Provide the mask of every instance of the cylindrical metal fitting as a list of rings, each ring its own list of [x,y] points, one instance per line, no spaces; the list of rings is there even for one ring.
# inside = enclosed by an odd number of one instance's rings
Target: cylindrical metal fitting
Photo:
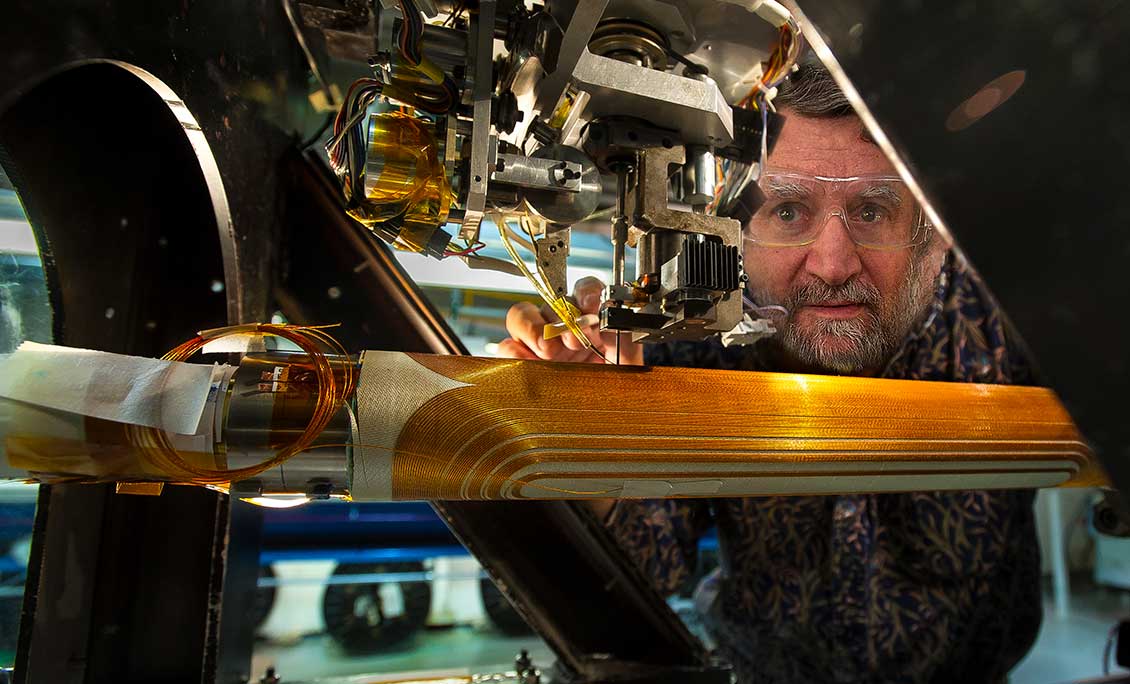
[[[685,202],[693,207],[708,204],[713,200],[715,189],[717,183],[715,154],[708,148],[701,146],[689,146],[687,150],[687,161],[684,167],[684,172],[690,182],[686,184]]]
[[[300,353],[271,352],[246,356],[233,376],[228,393],[226,417],[222,433],[228,468],[241,468],[264,462],[300,436],[309,421],[317,401],[318,387],[308,357]],[[348,492],[348,468],[352,431],[348,408],[342,407],[315,441],[311,449],[255,477],[262,493],[294,493],[317,498]],[[346,360],[330,358],[335,367],[342,368]]]

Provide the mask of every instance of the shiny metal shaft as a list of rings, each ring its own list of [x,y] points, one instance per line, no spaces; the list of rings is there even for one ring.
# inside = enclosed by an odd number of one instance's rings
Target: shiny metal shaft
[[[625,253],[628,232],[627,199],[628,176],[632,170],[631,165],[623,164],[615,168],[617,180],[616,212],[612,222],[611,241],[613,248],[613,287],[620,287],[624,285]]]

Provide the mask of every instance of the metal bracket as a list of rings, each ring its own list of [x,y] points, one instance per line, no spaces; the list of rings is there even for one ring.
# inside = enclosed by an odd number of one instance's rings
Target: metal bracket
[[[668,207],[669,170],[684,163],[684,151],[680,146],[647,148],[639,151],[637,182],[628,195],[628,206],[633,213],[632,226],[629,231],[628,245],[640,248],[641,271],[648,259],[659,259],[659,255],[648,255],[649,247],[661,241],[648,240],[641,244],[641,237],[670,231],[717,236],[725,246],[741,246],[741,224],[736,220],[704,214],[676,210]],[[701,326],[701,330],[712,332],[726,332],[732,330],[742,319],[743,313],[740,287],[729,292],[715,305],[714,320]],[[665,337],[660,334],[649,334],[649,338],[656,340]],[[663,263],[654,263],[655,269],[662,268]],[[663,297],[662,289],[658,294]]]
[[[493,35],[496,10],[496,0],[481,0],[478,15],[472,15],[470,28],[473,38],[471,46],[471,59],[474,66],[472,94],[473,124],[472,122],[470,165],[467,181],[468,190],[463,221],[460,235],[464,240],[471,241],[477,239],[480,224],[486,209],[486,199],[492,163],[489,150],[492,140],[497,150],[497,139],[490,134],[491,123],[492,69]]]
[[[655,126],[678,131],[684,142],[712,146],[726,146],[734,140],[733,111],[714,81],[691,78],[637,66],[594,54],[584,49],[574,68],[572,82],[576,88],[591,95],[586,114],[594,119],[604,116],[631,116],[646,120]]]
[[[581,191],[582,164],[570,161],[531,157],[514,154],[500,153],[497,157],[495,168],[491,176],[494,181],[527,188],[532,188],[576,192]]]
[[[629,234],[629,245],[635,247],[642,230],[660,229],[719,236],[725,245],[741,245],[741,224],[736,220],[709,215],[671,209],[668,205],[670,167],[683,165],[685,160],[683,147],[654,147],[640,150],[637,183],[628,192],[628,205],[633,212],[633,229]]]
[[[571,228],[547,223],[545,237],[535,240],[539,268],[557,296],[564,296],[568,295],[566,272],[566,264],[570,246]]]

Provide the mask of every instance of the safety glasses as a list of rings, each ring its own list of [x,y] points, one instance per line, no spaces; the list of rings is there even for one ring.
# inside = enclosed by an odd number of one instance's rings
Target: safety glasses
[[[884,250],[900,249],[923,243],[931,228],[906,184],[896,176],[879,175],[848,177],[830,177],[769,170],[760,177],[757,184],[765,200],[749,222],[746,239],[761,246],[774,247],[804,246],[815,242],[833,216],[840,219],[847,228],[852,240],[861,247]]]

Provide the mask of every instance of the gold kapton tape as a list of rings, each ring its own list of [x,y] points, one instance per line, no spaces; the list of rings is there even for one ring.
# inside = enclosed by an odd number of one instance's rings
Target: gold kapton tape
[[[755,496],[1105,485],[1107,481],[1082,435],[1053,391],[1044,388],[736,371],[609,366],[366,351],[358,394],[361,446],[354,455],[355,498],[464,500]]]

